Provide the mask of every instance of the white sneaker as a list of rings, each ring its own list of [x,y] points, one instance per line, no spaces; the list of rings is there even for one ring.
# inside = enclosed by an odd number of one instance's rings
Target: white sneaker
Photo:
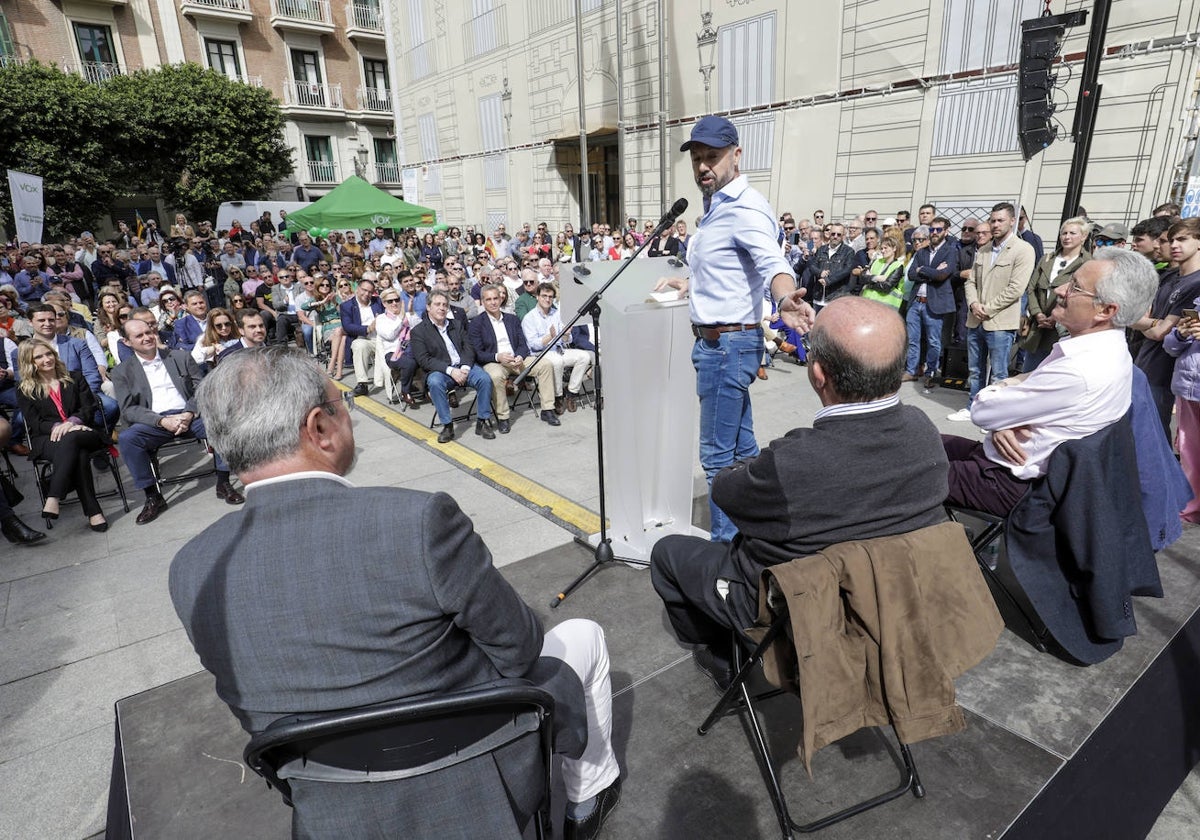
[[[964,408],[948,415],[946,419],[957,422],[971,422],[971,413],[969,408]]]

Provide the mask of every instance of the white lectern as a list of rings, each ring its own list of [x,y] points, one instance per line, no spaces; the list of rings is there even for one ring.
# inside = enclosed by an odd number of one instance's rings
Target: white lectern
[[[687,300],[648,302],[651,292],[662,277],[689,277],[686,264],[671,257],[636,259],[602,295],[600,324],[603,383],[603,432],[608,531],[616,557],[648,562],[653,543],[667,534],[708,535],[691,525],[694,464],[697,450],[695,375],[691,360],[693,338]],[[608,261],[577,264],[573,278],[564,275],[559,283],[564,318],[581,307],[619,269],[623,262]],[[599,540],[599,533],[588,538],[594,546]]]

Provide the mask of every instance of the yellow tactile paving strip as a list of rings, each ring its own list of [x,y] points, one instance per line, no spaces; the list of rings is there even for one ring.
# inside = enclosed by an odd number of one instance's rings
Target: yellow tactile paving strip
[[[355,410],[369,415],[394,429],[413,442],[427,447],[436,454],[527,505],[555,523],[583,537],[600,531],[600,522],[597,514],[455,441],[445,444],[437,444],[437,432],[397,411],[370,398],[357,398],[355,402]],[[341,383],[334,383],[343,391],[351,390]]]

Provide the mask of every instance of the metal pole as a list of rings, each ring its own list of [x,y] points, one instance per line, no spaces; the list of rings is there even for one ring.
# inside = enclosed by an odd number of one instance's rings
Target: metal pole
[[[627,217],[625,200],[626,196],[626,184],[624,114],[624,83],[623,4],[622,0],[616,0],[615,8],[616,16],[616,74],[617,96],[617,156],[618,178],[618,215],[619,223],[622,227]]]
[[[590,211],[590,192],[588,180],[588,158],[585,101],[583,59],[582,0],[575,0],[575,17],[577,60],[577,74],[580,144],[580,173],[581,181],[580,204],[580,235],[591,230],[588,215]]]
[[[1080,203],[1102,86],[1097,82],[1111,6],[1111,0],[1096,0],[1094,8],[1086,55],[1080,85],[1072,133],[1075,146],[1063,204],[1062,220],[1075,216]]]
[[[666,136],[666,88],[665,49],[666,37],[664,29],[665,15],[664,10],[665,0],[657,0],[658,54],[658,134],[659,156],[660,207],[668,207],[667,192],[667,159]]]

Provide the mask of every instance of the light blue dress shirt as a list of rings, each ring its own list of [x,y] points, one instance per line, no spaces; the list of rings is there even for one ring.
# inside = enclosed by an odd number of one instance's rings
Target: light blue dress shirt
[[[764,290],[774,276],[781,273],[792,275],[791,269],[783,255],[778,237],[779,227],[772,209],[764,196],[750,186],[746,176],[740,175],[713,196],[709,209],[701,219],[698,230],[689,237],[687,249],[688,262],[692,273],[690,288],[690,310],[694,324],[750,324],[760,321]]]

